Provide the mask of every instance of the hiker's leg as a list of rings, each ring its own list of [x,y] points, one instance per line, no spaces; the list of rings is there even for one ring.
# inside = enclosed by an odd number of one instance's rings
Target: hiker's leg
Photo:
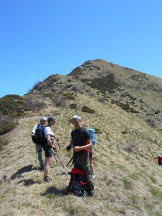
[[[83,155],[79,155],[81,156],[77,158],[78,160],[77,159],[78,165],[77,163],[78,167],[79,168],[84,172],[85,178],[85,179],[87,183],[88,190],[93,190],[94,187],[93,186],[92,178],[91,174],[90,167],[89,155],[87,154],[81,154]]]
[[[94,174],[94,167],[92,159],[93,153],[91,148],[91,151],[89,153],[90,167],[91,174]]]
[[[87,184],[86,185],[86,190],[88,194],[88,195],[93,196],[94,184],[93,186],[92,178],[90,170],[90,166],[85,167],[83,168],[82,166],[82,170],[84,173]]]
[[[50,166],[51,162],[51,159],[53,152],[51,147],[46,148],[44,149],[45,151],[45,163],[44,172],[44,176],[48,176],[48,170]]]
[[[88,182],[92,182],[91,172],[90,171],[90,167],[88,166],[86,167],[81,167],[81,169],[84,173],[86,181]]]
[[[37,144],[38,160],[39,160],[40,167],[43,168],[43,164],[42,153],[42,146]]]
[[[74,168],[79,168],[83,171],[85,175],[86,181],[91,181],[91,177],[90,166],[89,156],[88,153],[83,153],[79,155],[78,155],[74,161]]]
[[[78,161],[79,160],[74,160],[74,168],[80,168]]]
[[[94,175],[94,167],[93,162],[94,161],[90,160],[90,170],[92,175]]]
[[[48,172],[50,165],[51,161],[51,157],[46,157],[45,160],[44,172],[44,176],[48,176]]]

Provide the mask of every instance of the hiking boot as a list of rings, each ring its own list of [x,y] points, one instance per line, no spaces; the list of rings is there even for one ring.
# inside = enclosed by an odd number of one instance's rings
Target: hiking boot
[[[91,175],[93,181],[95,178],[95,174],[93,173]]]
[[[44,166],[43,164],[40,168],[40,171],[44,171]]]
[[[92,182],[87,182],[86,189],[88,197],[89,196],[93,196],[94,192],[93,193],[94,186]]]
[[[94,194],[93,190],[89,191],[87,191],[87,195],[89,196],[93,196]]]
[[[51,179],[47,176],[44,176],[44,180],[45,182],[49,182],[50,180]]]

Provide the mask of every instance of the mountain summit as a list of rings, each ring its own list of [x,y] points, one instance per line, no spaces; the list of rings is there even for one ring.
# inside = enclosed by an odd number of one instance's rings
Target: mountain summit
[[[44,95],[66,91],[71,92],[84,94],[85,93],[90,95],[92,94],[99,97],[103,97],[103,100],[108,101],[115,104],[123,109],[127,112],[135,113],[139,118],[143,118],[150,126],[155,128],[158,130],[162,130],[162,79],[157,77],[152,76],[129,68],[120,66],[104,60],[96,59],[98,60],[90,60],[86,62],[80,66],[76,68],[69,74],[67,76],[53,75],[49,77],[41,83],[35,86],[31,93],[39,93]]]

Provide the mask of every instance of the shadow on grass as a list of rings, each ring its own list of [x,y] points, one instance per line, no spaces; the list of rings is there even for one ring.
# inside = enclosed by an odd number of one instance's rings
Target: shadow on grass
[[[64,171],[63,172],[56,174],[56,176],[69,175],[69,174]]]
[[[57,196],[61,196],[65,195],[65,188],[59,189],[55,188],[57,187],[52,186],[48,188],[45,192],[40,195],[45,196],[48,198],[54,198],[57,194]]]
[[[35,170],[38,168],[34,167],[32,166],[34,165],[28,165],[24,167],[23,167],[20,169],[9,178],[12,180],[13,180],[18,177],[23,177],[21,176],[23,173],[30,172],[33,170]]]
[[[31,179],[25,179],[20,181],[16,184],[18,184],[23,183],[25,187],[26,186],[30,186],[36,184],[41,184],[41,182],[39,181],[34,181]]]

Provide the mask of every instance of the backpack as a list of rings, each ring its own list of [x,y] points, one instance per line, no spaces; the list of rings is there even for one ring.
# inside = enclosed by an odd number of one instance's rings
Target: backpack
[[[73,168],[71,173],[71,177],[69,185],[67,189],[67,192],[70,192],[77,196],[82,197],[87,196],[86,186],[86,182],[84,177],[84,173],[78,168]]]
[[[89,133],[92,140],[92,144],[93,146],[96,145],[96,138],[95,133],[95,129],[90,128],[88,129],[87,129]]]
[[[43,146],[44,145],[47,143],[47,138],[45,138],[45,134],[44,130],[46,126],[40,127],[39,128],[40,124],[38,124],[38,127],[36,131],[35,132],[35,138],[34,138],[36,141],[36,143]]]
[[[37,140],[34,134],[33,136],[31,136],[33,143],[37,144]]]

